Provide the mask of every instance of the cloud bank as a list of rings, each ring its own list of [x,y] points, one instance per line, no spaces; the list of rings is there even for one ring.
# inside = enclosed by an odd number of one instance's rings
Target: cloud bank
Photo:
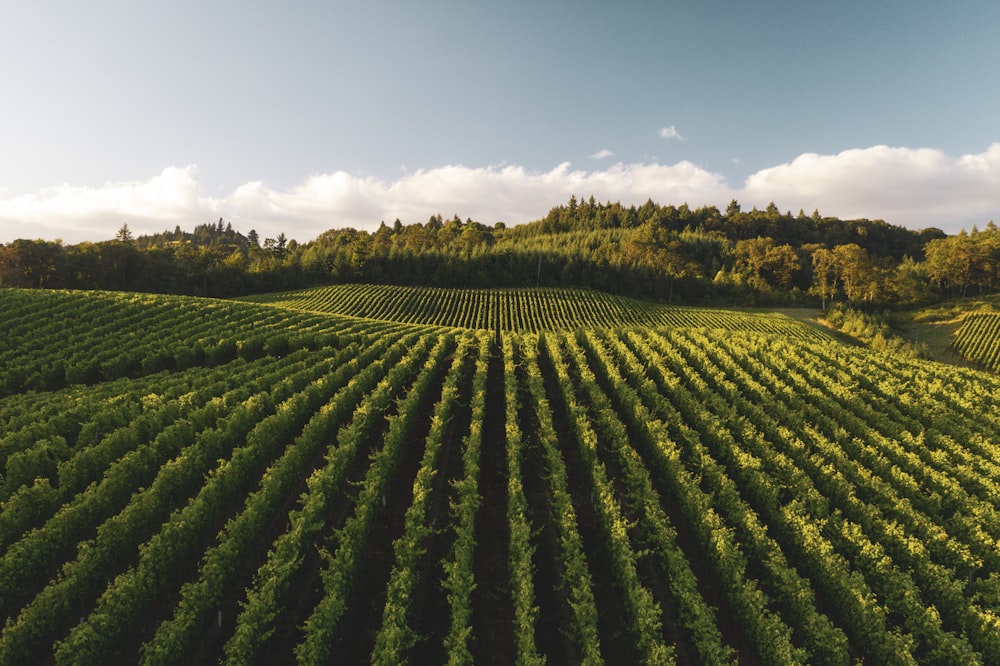
[[[727,184],[725,177],[683,160],[675,165],[618,163],[599,170],[574,169],[567,161],[548,171],[533,171],[514,165],[475,167],[456,165],[417,170],[392,181],[337,172],[309,177],[304,183],[288,189],[274,189],[259,181],[246,183],[225,196],[208,196],[200,185],[196,166],[170,167],[149,180],[110,183],[94,188],[63,185],[24,194],[0,193],[0,243],[19,238],[60,238],[69,243],[110,239],[124,222],[138,235],[225,219],[245,233],[254,228],[262,238],[283,233],[300,241],[309,241],[325,230],[337,227],[376,228],[381,221],[423,222],[433,214],[467,217],[489,224],[500,220],[510,225],[537,219],[571,196],[639,205],[648,198],[662,204],[716,205],[722,208],[735,197],[745,209],[766,207],[772,200],[783,211],[820,209],[821,214],[842,217],[879,219],[917,229],[934,226],[950,232],[1000,219],[1000,142],[977,154],[950,156],[938,150],[880,146],[849,150],[833,155],[803,154],[790,162],[754,172],[738,189]]]
[[[748,178],[740,195],[751,201],[775,201],[782,210],[812,209],[818,207],[822,212],[844,218],[870,217],[913,228],[936,227],[952,232],[977,224],[981,227],[990,220],[1000,221],[1000,143],[994,143],[982,153],[953,157],[934,149],[914,149],[883,146],[848,150],[835,155],[802,154],[791,162],[759,171]]]

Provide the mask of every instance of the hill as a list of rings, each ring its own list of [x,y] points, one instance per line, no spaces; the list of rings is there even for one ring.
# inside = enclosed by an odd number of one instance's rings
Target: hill
[[[952,300],[903,313],[900,317],[904,334],[927,345],[934,353],[935,358],[952,363],[976,366],[995,372],[1000,371],[1000,299],[994,296]]]
[[[418,324],[518,332],[537,332],[547,330],[571,330],[581,327],[613,328],[627,326],[713,328],[762,331],[799,337],[816,335],[815,329],[803,326],[783,314],[763,311],[754,312],[664,305],[587,290],[550,288],[494,289],[451,289],[420,287],[397,287],[382,285],[339,285],[330,287],[248,297],[238,300],[272,305],[295,310]]]
[[[1000,378],[986,373],[847,346],[803,323],[775,315],[652,306],[590,292],[368,289],[360,287],[282,294],[256,302],[95,292],[0,290],[3,394],[0,400],[0,663],[329,663],[684,663],[1000,663],[1000,451]]]
[[[200,224],[190,233],[179,229],[134,239],[125,224],[114,240],[66,246],[57,241],[19,239],[0,247],[0,285],[33,288],[107,289],[226,297],[353,283],[462,288],[560,287],[588,289],[663,302],[708,306],[823,306],[834,300],[865,308],[924,305],[949,296],[994,292],[1000,285],[997,261],[1000,237],[994,224],[950,237],[936,229],[910,230],[877,220],[849,220],[779,211],[773,203],[764,210],[743,211],[735,200],[724,210],[646,203],[638,207],[571,199],[539,220],[511,228],[434,215],[424,223],[383,223],[374,231],[334,227],[306,242],[291,241],[282,233],[262,240],[252,231],[245,236],[220,219],[216,224]]]

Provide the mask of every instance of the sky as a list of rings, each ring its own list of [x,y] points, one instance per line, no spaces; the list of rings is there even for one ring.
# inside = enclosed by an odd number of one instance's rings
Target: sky
[[[839,0],[833,3],[792,0],[680,0],[604,2],[441,0],[412,1],[96,0],[88,2],[38,0],[0,5],[0,244],[22,237],[70,242],[110,240],[124,223],[137,235],[225,219],[240,231],[307,241],[330,228],[376,229],[381,221],[424,222],[433,215],[512,225],[538,219],[571,196],[638,205],[649,199],[664,205],[765,207],[773,201],[782,212],[875,219],[916,229],[935,227],[951,233],[1000,218],[1000,4],[993,0]]]

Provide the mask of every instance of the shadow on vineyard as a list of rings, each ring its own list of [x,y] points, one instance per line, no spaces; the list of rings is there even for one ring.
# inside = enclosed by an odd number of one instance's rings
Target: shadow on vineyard
[[[655,557],[656,540],[639,530],[642,498],[631,497],[625,479],[626,472],[607,447],[602,447],[600,452],[603,460],[612,469],[617,469],[613,479],[620,500],[624,505],[632,507],[630,518],[635,524],[637,545],[652,552],[640,562],[642,579],[647,580],[664,614],[665,630],[676,647],[678,663],[700,663],[693,635],[686,631],[671,588],[674,582],[660,559]],[[632,423],[625,423],[627,436],[637,456],[649,471],[650,489],[660,501],[665,517],[675,529],[678,549],[687,553],[699,553],[701,548],[692,525],[680,510],[681,502],[671,491],[671,484],[666,478],[670,472],[663,466],[658,452],[648,446],[648,438]],[[694,556],[689,562],[697,584],[697,591],[713,611],[713,620],[718,626],[722,642],[734,650],[736,655],[745,655],[741,663],[752,662],[753,650],[744,638],[717,578],[713,573],[706,557]],[[595,379],[606,395],[611,396],[616,410],[624,414],[628,409],[606,377],[599,376]],[[645,379],[662,381],[662,377],[656,369],[647,367]]]
[[[558,537],[554,528],[555,521],[545,486],[547,475],[540,443],[532,440],[530,434],[524,444],[522,461],[524,472],[524,483],[532,534],[536,536],[534,543],[533,562],[535,572],[537,603],[539,608],[537,630],[538,650],[552,660],[558,663],[579,663],[580,659],[571,639],[572,631],[569,615],[569,603],[567,592],[559,583],[563,578],[563,567],[559,552]],[[523,393],[519,397],[519,421],[524,425],[526,433],[538,433],[536,417],[531,409],[531,398],[525,388],[527,381],[519,362],[519,371],[515,378]]]
[[[497,344],[491,344],[487,373],[481,468],[480,509],[476,516],[475,539],[477,545],[473,575],[478,584],[472,595],[473,618],[480,630],[475,638],[472,651],[475,662],[482,664],[510,664],[516,660],[511,630],[514,624],[509,585],[509,537],[506,527],[506,509],[508,502],[506,487],[509,473],[504,455],[507,444],[504,425],[505,411],[504,407],[505,383],[503,360]]]
[[[403,436],[402,457],[390,463],[394,470],[382,489],[381,503],[376,505],[373,525],[365,540],[354,579],[355,583],[347,597],[346,608],[338,628],[337,637],[329,652],[346,663],[364,663],[371,653],[386,601],[386,590],[394,559],[393,541],[403,533],[405,513],[413,498],[413,480],[420,465],[424,442],[430,429],[432,409],[441,392],[432,390],[419,395],[414,411]],[[431,385],[437,387],[443,380],[446,364],[442,362],[436,369]],[[335,539],[330,539],[327,547],[331,552],[335,546]],[[443,484],[436,484],[437,493],[445,491]],[[372,438],[377,443],[381,437],[373,433]],[[447,474],[438,474],[442,480],[447,480]]]
[[[555,444],[562,455],[566,469],[567,486],[578,518],[578,527],[592,578],[602,656],[610,663],[639,663],[639,658],[634,649],[633,638],[629,633],[626,611],[615,584],[616,579],[594,510],[595,491],[588,483],[589,474],[583,467],[566,414],[568,407],[562,397],[562,390],[573,391],[573,387],[565,383],[567,378],[557,376],[551,361],[545,354],[540,354],[539,363],[546,391],[553,409],[553,423],[557,440]]]

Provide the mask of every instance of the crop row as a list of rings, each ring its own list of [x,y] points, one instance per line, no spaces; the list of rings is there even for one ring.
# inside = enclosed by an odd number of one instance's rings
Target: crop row
[[[992,313],[975,313],[967,316],[960,327],[955,331],[952,343],[956,351],[964,357],[979,364],[983,367],[995,371],[1000,371],[1000,314]]]
[[[340,344],[342,339],[359,341],[363,335],[379,335],[401,330],[406,327],[392,322],[358,324],[354,321],[260,307],[251,304],[184,297],[96,292],[32,291],[0,289],[1,332],[7,342],[0,352],[0,395],[9,395],[31,390],[52,390],[78,384],[95,384],[117,378],[131,378],[196,367],[221,365],[236,359],[253,360],[266,355],[282,356],[298,349],[316,350]]]
[[[526,332],[593,327],[635,326],[723,328],[787,334],[794,337],[811,337],[818,334],[778,313],[755,313],[668,306],[590,291],[553,288],[521,289],[454,289],[373,285],[339,285],[294,292],[256,296],[242,300],[269,304],[298,311],[326,313],[379,320],[452,327]]]

